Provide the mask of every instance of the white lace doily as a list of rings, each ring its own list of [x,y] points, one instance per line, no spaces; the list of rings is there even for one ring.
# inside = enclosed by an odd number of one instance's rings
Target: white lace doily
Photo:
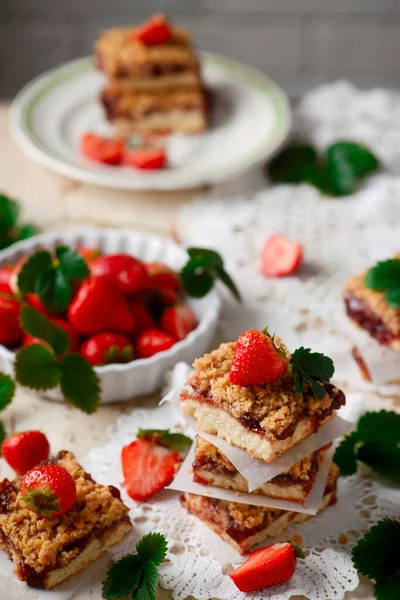
[[[101,483],[115,485],[121,489],[123,499],[131,509],[130,514],[135,527],[132,535],[113,551],[115,559],[134,551],[138,540],[146,533],[156,531],[164,533],[168,541],[169,549],[166,562],[160,567],[160,584],[166,589],[171,589],[174,600],[185,600],[189,595],[201,600],[216,598],[223,600],[244,600],[246,595],[238,591],[228,575],[233,565],[243,560],[238,554],[197,519],[189,514],[180,506],[179,493],[164,490],[150,502],[138,504],[129,498],[121,485],[122,477],[120,458],[121,448],[135,439],[138,428],[181,428],[188,436],[192,434],[179,413],[169,402],[156,409],[136,409],[130,415],[122,417],[110,430],[110,441],[106,446],[93,450],[83,462],[84,467]],[[307,559],[298,561],[295,574],[289,582],[252,595],[253,600],[285,600],[297,595],[304,595],[311,600],[342,600],[346,591],[357,589],[359,579],[350,557],[350,550],[354,545],[358,535],[382,517],[397,517],[400,498],[400,491],[385,487],[375,480],[357,475],[352,477],[339,479],[339,503],[308,522],[286,531],[281,540],[289,540],[295,531],[302,536],[302,548],[308,552]]]

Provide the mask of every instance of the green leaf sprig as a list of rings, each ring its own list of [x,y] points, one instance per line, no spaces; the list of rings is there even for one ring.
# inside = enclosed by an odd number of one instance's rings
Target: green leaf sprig
[[[388,305],[394,308],[400,308],[400,258],[395,258],[379,262],[367,272],[364,278],[364,283],[368,288],[384,293],[385,300]]]
[[[334,373],[333,360],[321,353],[316,353],[303,347],[301,347],[294,351],[291,357],[290,362],[295,382],[295,390],[299,395],[303,395],[303,382],[308,383],[314,395],[321,401],[326,395],[326,389],[324,384],[329,382]]]
[[[38,232],[35,226],[28,224],[22,225],[18,224],[19,213],[20,211],[18,203],[4,194],[0,193],[0,250],[4,249],[16,242],[36,235]]]
[[[28,335],[44,341],[46,345],[38,344],[31,344],[21,348],[16,352],[15,373],[17,382],[26,387],[37,390],[48,390],[60,385],[64,398],[76,407],[89,414],[93,413],[97,409],[100,393],[100,386],[99,379],[92,366],[80,354],[68,353],[70,346],[70,338],[63,328],[57,325],[41,313],[30,306],[22,306],[20,318],[22,327]]]
[[[354,193],[361,179],[379,169],[380,165],[378,160],[369,149],[357,143],[349,141],[339,141],[330,146],[324,154],[320,156],[311,144],[295,144],[283,150],[268,166],[268,172],[272,181],[287,183],[308,183],[319,189],[324,194],[334,196],[344,196]]]
[[[385,518],[372,527],[357,544],[352,551],[352,560],[355,567],[359,572],[375,581],[374,590],[376,600],[398,600],[400,597],[400,556],[398,549],[400,538],[400,521],[393,519]]]
[[[0,372],[0,411],[4,410],[11,402],[13,398],[15,391],[15,383],[12,377]],[[6,436],[5,428],[1,420],[0,423],[0,447]]]
[[[46,250],[41,250],[32,255],[23,266],[18,276],[18,288],[23,294],[32,293],[37,293],[43,305],[50,311],[54,313],[60,313],[65,311],[69,304],[73,293],[75,284],[89,276],[90,272],[88,265],[80,254],[75,250],[66,246],[60,246],[55,249],[55,258]]]
[[[138,438],[151,440],[165,447],[178,452],[186,452],[191,446],[193,442],[191,438],[180,433],[171,433],[169,429],[161,430],[163,429],[139,429],[137,435]]]
[[[361,416],[354,431],[345,436],[336,450],[334,460],[339,467],[342,476],[348,476],[357,473],[357,461],[361,461],[372,469],[379,475],[396,484],[400,484],[400,414],[393,411],[382,410],[378,412],[368,412]]]
[[[159,577],[157,567],[164,561],[167,551],[167,543],[165,537],[159,533],[150,533],[141,538],[137,545],[136,549],[137,553],[128,555],[114,563],[108,571],[106,580],[103,586],[102,593],[103,598],[107,600],[116,600],[124,597],[129,596],[134,600],[155,600],[157,595],[157,589]]]
[[[235,283],[225,269],[222,257],[214,250],[193,247],[187,250],[190,258],[182,269],[180,274],[183,287],[187,294],[196,298],[201,298],[208,294],[214,285],[216,280],[221,281],[231,292],[238,301],[242,300],[238,289]]]

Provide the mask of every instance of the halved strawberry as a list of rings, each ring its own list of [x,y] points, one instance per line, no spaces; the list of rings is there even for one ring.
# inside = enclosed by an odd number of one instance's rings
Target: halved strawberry
[[[139,147],[135,148],[129,148],[125,150],[123,157],[123,165],[129,166],[141,169],[161,169],[165,167],[167,159],[166,151],[161,147]]]
[[[160,323],[161,327],[164,331],[180,340],[184,339],[192,330],[196,328],[197,322],[196,316],[190,307],[181,303],[180,305],[169,307],[162,315]]]
[[[277,233],[273,235],[265,242],[261,252],[261,259],[260,272],[267,277],[280,277],[292,274],[299,268],[303,258],[303,247],[299,242],[290,240],[285,235]]]
[[[170,450],[155,443],[147,439],[138,439],[122,449],[121,455],[122,467],[124,478],[124,485],[129,496],[136,501],[140,501],[148,498],[163,488],[171,481],[175,474],[177,468],[180,464],[182,459],[178,452]]]
[[[97,135],[93,133],[87,133],[82,136],[80,141],[82,153],[88,158],[94,161],[112,165],[119,164],[122,159],[124,147],[124,144],[122,140],[106,138]]]
[[[274,340],[265,329],[264,331],[254,330],[250,330],[246,331],[240,335],[236,343],[232,362],[229,374],[230,381],[234,384],[243,386],[252,385],[261,385],[274,381],[283,375],[287,369],[288,360],[283,350],[276,347]]]
[[[244,563],[229,574],[231,578],[240,591],[245,592],[252,592],[276,585],[284,582],[290,579],[294,573],[296,566],[296,554],[293,545],[289,543],[277,543],[270,546],[251,552]]]
[[[163,44],[169,41],[172,37],[172,28],[164,15],[160,14],[155,14],[145,23],[134,30],[132,34],[132,39],[139,41],[148,46],[153,45]]]

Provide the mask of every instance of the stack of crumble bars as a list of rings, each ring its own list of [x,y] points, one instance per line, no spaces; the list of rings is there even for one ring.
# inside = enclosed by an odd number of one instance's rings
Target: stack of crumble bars
[[[195,361],[194,371],[187,381],[187,386],[181,395],[181,410],[183,414],[196,419],[198,428],[207,434],[215,435],[233,446],[244,450],[252,457],[270,463],[291,449],[334,416],[336,410],[345,404],[345,395],[332,384],[325,384],[326,394],[322,400],[318,400],[309,389],[300,396],[294,390],[294,376],[289,368],[283,376],[269,384],[246,386],[233,385],[230,381],[229,374],[236,343],[224,343],[216,350]],[[279,535],[289,525],[302,522],[310,518],[309,514],[256,505],[213,498],[205,487],[205,496],[185,492],[181,498],[182,505],[201,520],[242,554],[246,554],[256,545],[264,542],[266,538]],[[277,499],[304,504],[314,485],[322,461],[331,444],[314,451],[251,493]],[[238,496],[248,492],[248,482],[219,449],[204,438],[197,436],[192,478],[196,483],[236,491]],[[336,486],[339,473],[338,468],[332,461],[318,513],[336,502]]]
[[[155,15],[145,26],[155,22],[156,26],[162,26],[170,32],[170,38],[159,43],[156,38],[146,43],[136,34],[141,28],[129,27],[120,27],[103,32],[97,40],[95,48],[96,64],[108,78],[108,82],[100,97],[108,119],[115,125],[121,134],[138,133],[199,133],[205,130],[207,125],[205,96],[201,78],[199,62],[190,40],[189,34],[183,29],[172,27],[163,15]]]

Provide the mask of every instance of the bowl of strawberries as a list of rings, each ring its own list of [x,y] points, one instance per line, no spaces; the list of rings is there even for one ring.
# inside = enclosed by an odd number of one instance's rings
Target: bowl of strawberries
[[[0,254],[0,371],[12,374],[21,349],[36,343],[45,347],[52,334],[48,321],[61,327],[68,335],[68,353],[81,355],[91,365],[98,376],[101,389],[101,402],[124,401],[140,395],[152,393],[162,385],[166,372],[181,360],[190,362],[206,351],[212,345],[221,305],[220,297],[210,283],[206,272],[199,273],[198,249],[193,249],[194,255],[191,259],[186,250],[169,240],[129,230],[84,229],[61,232],[49,232],[15,244]],[[62,399],[61,391],[57,388],[50,391],[42,388],[41,393],[54,399]],[[206,251],[205,263],[215,260],[212,251]],[[34,334],[40,325],[45,332],[37,339]],[[22,309],[30,306],[30,311],[21,319]],[[188,257],[193,266],[184,272]],[[194,285],[194,295],[189,295],[186,290]],[[24,327],[27,314],[30,320],[28,329]],[[41,323],[40,315],[46,315],[45,324]]]

